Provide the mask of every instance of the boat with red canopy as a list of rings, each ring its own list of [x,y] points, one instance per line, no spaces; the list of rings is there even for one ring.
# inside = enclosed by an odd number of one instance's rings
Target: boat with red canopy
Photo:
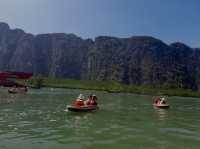
[[[30,79],[33,75],[32,73],[20,72],[4,71],[0,71],[0,86],[8,87],[12,87],[7,91],[10,93],[19,93],[23,92],[23,93],[28,91],[28,89],[26,85],[24,85],[14,82],[16,81],[10,80],[8,79]]]
[[[31,73],[19,72],[5,71],[1,72],[3,71],[0,71],[0,79],[17,78],[15,79],[28,79],[32,77],[34,75]]]

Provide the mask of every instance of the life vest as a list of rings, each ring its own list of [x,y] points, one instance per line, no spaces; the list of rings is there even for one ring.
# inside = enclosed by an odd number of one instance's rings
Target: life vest
[[[97,105],[97,102],[95,100],[91,99],[90,99],[87,104],[88,105]]]
[[[79,99],[77,99],[74,104],[76,106],[80,106],[78,107],[83,106],[84,106],[84,101]]]

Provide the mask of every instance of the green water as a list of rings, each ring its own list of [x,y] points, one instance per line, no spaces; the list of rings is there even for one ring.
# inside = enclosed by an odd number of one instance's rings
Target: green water
[[[87,95],[90,94],[90,91],[71,90],[61,89],[53,89],[31,90],[27,95],[8,95],[5,89],[0,89],[0,149],[66,149],[70,148],[75,149],[136,149],[200,149],[200,99],[195,98],[169,97],[169,101],[171,105],[169,110],[155,109],[152,105],[152,96],[128,94],[113,94],[102,92],[92,91],[100,98],[100,110],[92,113],[78,113],[64,112],[65,106],[73,101],[73,100],[80,92]]]

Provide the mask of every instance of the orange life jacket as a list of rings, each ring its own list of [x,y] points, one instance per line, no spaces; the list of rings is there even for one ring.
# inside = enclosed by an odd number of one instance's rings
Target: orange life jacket
[[[79,99],[75,101],[74,105],[80,107],[80,106],[84,106],[84,101],[83,100],[79,100]]]

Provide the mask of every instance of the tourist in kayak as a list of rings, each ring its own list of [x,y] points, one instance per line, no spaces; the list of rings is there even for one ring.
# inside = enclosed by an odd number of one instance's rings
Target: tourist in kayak
[[[162,96],[160,103],[161,104],[166,104],[167,103],[165,98],[163,97]]]
[[[96,95],[90,95],[86,101],[85,100],[85,105],[94,106],[95,106],[99,103],[97,103],[97,99]]]
[[[89,95],[87,100],[85,101],[84,102],[85,105],[90,105],[92,99],[92,95]]]
[[[161,99],[162,98],[158,97],[154,100],[154,104],[159,104],[161,100]]]
[[[79,106],[77,107],[84,106],[84,97],[81,93],[77,98],[74,104],[74,106]]]
[[[93,105],[98,105],[97,99],[98,101],[98,99],[96,95],[91,96],[93,97]]]

